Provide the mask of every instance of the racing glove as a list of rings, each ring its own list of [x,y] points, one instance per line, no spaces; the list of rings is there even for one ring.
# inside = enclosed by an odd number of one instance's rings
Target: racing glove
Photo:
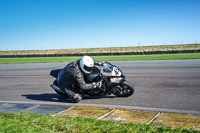
[[[99,62],[99,65],[102,66],[104,65],[104,62]]]
[[[102,84],[102,82],[100,81],[98,82],[93,82],[93,86],[91,86],[95,89],[96,88],[101,88]]]
[[[103,66],[104,62],[99,61],[95,61],[94,64],[99,66]]]

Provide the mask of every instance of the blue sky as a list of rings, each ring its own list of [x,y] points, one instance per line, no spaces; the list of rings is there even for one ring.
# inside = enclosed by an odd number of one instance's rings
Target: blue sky
[[[200,43],[200,0],[0,0],[0,50],[20,50],[53,49],[84,48],[107,47],[155,45],[180,44],[193,43]]]

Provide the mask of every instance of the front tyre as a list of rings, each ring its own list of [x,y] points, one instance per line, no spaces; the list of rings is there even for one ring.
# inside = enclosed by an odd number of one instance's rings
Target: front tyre
[[[126,81],[125,81],[119,85],[115,86],[113,89],[112,93],[117,96],[120,97],[127,97],[131,96],[134,92],[134,88],[132,84],[130,82]]]

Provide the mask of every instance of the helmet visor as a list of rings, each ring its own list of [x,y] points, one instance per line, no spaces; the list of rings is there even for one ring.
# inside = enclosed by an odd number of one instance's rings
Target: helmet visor
[[[85,65],[83,66],[85,67],[83,67],[86,71],[91,72],[93,68],[94,67],[89,67]]]

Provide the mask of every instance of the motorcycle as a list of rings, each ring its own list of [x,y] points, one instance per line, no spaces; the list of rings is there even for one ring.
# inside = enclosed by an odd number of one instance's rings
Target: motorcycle
[[[104,62],[103,65],[104,66],[96,66],[94,67],[92,72],[85,77],[85,79],[87,83],[91,83],[100,81],[102,82],[102,86],[101,88],[97,88],[90,91],[81,91],[78,93],[82,94],[85,94],[91,96],[98,96],[109,95],[113,94],[118,97],[127,97],[131,96],[134,92],[134,88],[132,84],[130,82],[126,81],[126,78],[120,68],[108,62]],[[57,80],[55,80],[51,86],[57,93],[65,97],[67,97],[67,94],[60,89],[57,84]],[[61,69],[55,69],[57,70],[52,70],[50,73],[50,75],[56,78],[57,78],[58,74],[59,73]],[[79,86],[74,85],[75,88]],[[79,90],[78,88],[77,90]]]

